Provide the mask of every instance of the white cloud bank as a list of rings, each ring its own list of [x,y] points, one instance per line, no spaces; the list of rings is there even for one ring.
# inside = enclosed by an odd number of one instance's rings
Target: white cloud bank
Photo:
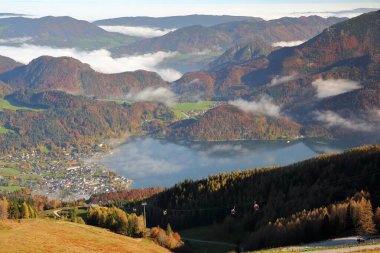
[[[164,59],[176,56],[176,52],[159,52],[141,55],[127,56],[119,58],[113,58],[108,50],[103,49],[92,51],[82,51],[72,48],[55,48],[44,46],[39,46],[27,44],[23,44],[19,47],[13,46],[0,46],[0,55],[9,57],[19,62],[26,64],[32,60],[43,55],[57,57],[65,56],[72,57],[90,65],[94,70],[104,73],[117,73],[129,71],[133,71],[141,69],[150,71],[154,71],[161,75],[164,80],[171,81],[179,79],[182,75],[181,73],[173,69],[163,69],[158,66]]]
[[[290,47],[297,46],[305,42],[306,41],[282,41],[273,43],[272,42],[272,46],[275,47]]]
[[[132,36],[140,37],[145,38],[150,38],[162,36],[168,33],[177,30],[175,29],[163,29],[152,27],[144,27],[124,26],[98,26],[101,28],[105,30],[110,32],[114,32]]]
[[[281,107],[275,104],[274,105],[273,99],[267,96],[263,96],[257,101],[247,101],[242,99],[238,99],[233,101],[230,101],[229,104],[239,107],[242,110],[249,113],[258,113],[266,115],[272,117],[279,117],[280,115]]]
[[[282,76],[276,76],[272,79],[270,84],[268,85],[270,86],[274,86],[288,82],[293,80],[296,79],[297,75],[293,74],[294,75]]]
[[[376,125],[378,125],[378,121],[379,119],[374,118],[374,122],[365,121],[357,118],[345,118],[336,113],[332,111],[328,110],[329,111],[318,111],[314,112],[315,118],[323,123],[328,127],[340,127],[346,129],[357,131],[366,132],[370,132],[375,130],[379,130],[380,129],[376,129]]]
[[[142,91],[135,93],[131,93],[127,94],[126,98],[127,100],[138,101],[147,101],[158,102],[163,103],[168,106],[173,106],[177,101],[177,97],[175,93],[174,92],[167,88],[161,87],[155,89],[150,87],[151,88],[147,88]]]
[[[32,38],[30,37],[13,37],[15,38],[1,39],[0,40],[0,44],[19,44],[27,42],[32,40]]]
[[[318,79],[316,81],[312,82],[313,87],[316,89],[318,98],[324,98],[334,96],[348,92],[353,90],[360,89],[361,87],[359,83],[359,82],[354,81],[345,79],[332,79],[328,80]]]

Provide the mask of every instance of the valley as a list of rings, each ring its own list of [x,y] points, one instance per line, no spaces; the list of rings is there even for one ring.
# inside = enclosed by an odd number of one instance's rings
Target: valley
[[[361,3],[305,3],[245,3],[241,0],[229,3],[187,3],[167,1],[163,4],[132,3],[112,0],[108,3],[77,1],[3,1],[0,5],[6,12],[0,14],[0,252],[151,252],[199,253],[282,252],[377,252],[379,248],[380,218],[380,4],[373,0]]]

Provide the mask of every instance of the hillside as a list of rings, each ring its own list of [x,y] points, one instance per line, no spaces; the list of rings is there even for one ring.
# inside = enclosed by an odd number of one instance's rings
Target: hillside
[[[169,120],[175,116],[163,104],[149,103],[135,103],[131,105],[121,105],[114,102],[100,101],[80,96],[75,96],[67,94],[61,91],[51,91],[36,93],[25,91],[19,91],[6,97],[6,101],[12,105],[11,110],[0,111],[0,125],[5,127],[9,132],[5,134],[0,134],[0,152],[9,152],[28,148],[45,147],[49,149],[59,148],[71,146],[78,148],[89,147],[104,139],[117,138],[127,133],[140,133],[143,122],[154,119],[165,120]],[[22,110],[18,110],[19,106],[23,106]]]
[[[105,74],[94,71],[90,66],[70,57],[58,57],[42,56],[33,60],[27,65],[19,67],[6,73],[0,74],[0,79],[16,89],[23,88],[30,88],[42,91],[45,90],[61,90],[73,94],[89,96],[96,96],[104,98],[113,97],[124,97],[129,91],[137,92],[149,87],[161,87],[166,86],[166,83],[157,73],[140,70],[141,71],[119,73],[115,74]]]
[[[197,120],[186,120],[171,124],[165,131],[168,138],[201,141],[213,141],[236,140],[271,140],[285,138],[296,138],[299,134],[301,126],[294,122],[284,117],[276,118],[257,113],[255,114],[245,112],[237,107],[232,105],[222,105],[208,111]]]
[[[121,235],[116,234],[105,229],[75,223],[59,221],[37,219],[35,220],[23,220],[19,223],[12,221],[0,221],[0,239],[2,248],[2,252],[6,253],[27,252],[78,252],[107,252],[130,253],[147,252],[164,253],[169,251],[147,240],[141,239],[135,239]]]
[[[155,224],[162,221],[162,210],[167,210],[167,222],[178,228],[186,228],[222,223],[224,238],[228,238],[226,233],[240,241],[245,240],[248,248],[265,248],[277,245],[291,245],[324,239],[344,233],[353,233],[355,220],[350,221],[357,205],[367,205],[369,200],[374,210],[380,206],[379,187],[380,146],[366,146],[347,151],[341,154],[321,155],[305,161],[282,167],[265,168],[214,175],[202,180],[187,180],[172,187],[154,197],[148,202],[153,204],[147,207],[151,212],[149,222]],[[260,209],[256,211],[253,207],[255,200]],[[235,207],[235,216],[230,212]],[[218,234],[218,231],[211,231],[211,233]]]
[[[35,18],[28,18],[20,17],[4,18],[0,19],[0,36],[2,39],[25,38],[27,43],[57,47],[73,47],[87,49],[109,48],[120,45],[125,45],[136,40],[135,38],[129,36],[108,32],[89,22],[68,17],[59,17],[47,16],[49,17]]]
[[[252,60],[269,55],[274,49],[271,45],[261,40],[257,40],[252,42],[241,44],[233,47],[229,49],[214,61],[207,65],[207,69],[211,70],[215,70],[223,68],[227,66],[242,63],[246,61]]]
[[[11,93],[13,92],[11,91],[13,91],[11,87],[3,82],[0,81],[0,98],[2,98],[7,95]]]
[[[379,88],[378,84],[380,73],[379,43],[380,11],[361,15],[352,19],[336,24],[325,30],[319,35],[299,46],[279,49],[272,52],[268,56],[242,62],[228,64],[228,61],[219,68],[185,74],[181,79],[172,84],[173,90],[180,95],[183,101],[196,99],[231,100],[242,98],[249,101],[255,100],[263,95],[268,95],[298,122],[304,125],[312,124],[314,128],[322,128],[317,131],[307,131],[305,135],[320,136],[327,136],[326,131],[332,130],[337,137],[348,136],[353,132],[360,134],[371,132],[378,130],[379,118],[376,112],[379,108],[378,100]],[[339,118],[332,122],[332,117]]]
[[[15,68],[24,65],[22,64],[17,62],[10,58],[2,56],[0,56],[0,74],[6,72],[7,72]]]
[[[94,22],[94,24],[102,26],[102,25],[109,26],[129,26],[152,27],[164,29],[176,29],[191,26],[197,25],[208,26],[212,26],[223,23],[247,20],[263,20],[260,18],[240,16],[231,16],[225,15],[221,16],[207,15],[188,15],[186,16],[157,17],[122,17],[110,19],[99,20]]]
[[[115,48],[115,52],[121,54],[140,53],[144,53],[160,51],[176,51],[182,53],[192,53],[206,51],[218,51],[225,50],[237,44],[249,42],[255,40],[262,40],[268,43],[283,41],[289,41],[306,40],[311,38],[319,33],[324,29],[336,23],[346,19],[332,18],[325,19],[315,16],[310,17],[292,18],[284,18],[268,21],[252,20],[226,23],[210,27],[205,27],[200,25],[182,28],[160,37],[143,40],[124,47]]]
[[[187,73],[178,83],[179,85],[189,83],[201,75],[208,76],[215,85],[215,90],[230,92],[229,97],[237,96],[242,90],[251,89],[243,92],[247,94],[257,92],[257,88],[270,84],[273,79],[293,75],[295,78],[290,78],[279,85],[273,85],[265,88],[265,92],[276,95],[276,99],[290,102],[289,97],[295,98],[297,94],[294,85],[306,91],[312,89],[311,82],[318,78],[343,78],[363,81],[370,80],[377,80],[379,76],[378,60],[378,53],[380,49],[379,40],[379,21],[380,11],[370,13],[336,24],[325,30],[319,35],[303,44],[292,48],[284,48],[274,51],[265,58],[256,59],[238,64],[231,64],[219,71]],[[232,90],[223,90],[222,87],[237,86]],[[281,88],[287,97],[279,97]],[[223,92],[215,92],[217,96]],[[231,80],[231,76],[236,77]]]

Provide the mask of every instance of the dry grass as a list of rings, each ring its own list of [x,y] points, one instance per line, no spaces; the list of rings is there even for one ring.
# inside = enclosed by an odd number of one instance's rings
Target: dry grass
[[[113,233],[101,228],[67,222],[39,219],[33,220],[23,220],[19,223],[15,221],[10,221],[0,222],[0,251],[3,253],[26,252],[30,253],[43,252],[50,253],[68,252],[72,253],[87,252],[138,253],[162,253],[168,253],[169,251],[156,245],[151,241],[144,239],[135,239]]]

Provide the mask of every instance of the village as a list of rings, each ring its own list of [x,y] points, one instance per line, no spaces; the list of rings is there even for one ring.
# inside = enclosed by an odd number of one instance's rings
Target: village
[[[126,178],[108,170],[107,168],[95,162],[87,162],[86,159],[91,157],[94,153],[84,154],[79,154],[75,152],[64,152],[60,154],[51,152],[45,153],[37,151],[33,151],[26,153],[8,155],[0,158],[0,190],[11,191],[24,188],[29,188],[33,194],[45,195],[51,199],[59,199],[67,201],[78,199],[85,199],[93,194],[127,189],[132,184],[132,180]]]

